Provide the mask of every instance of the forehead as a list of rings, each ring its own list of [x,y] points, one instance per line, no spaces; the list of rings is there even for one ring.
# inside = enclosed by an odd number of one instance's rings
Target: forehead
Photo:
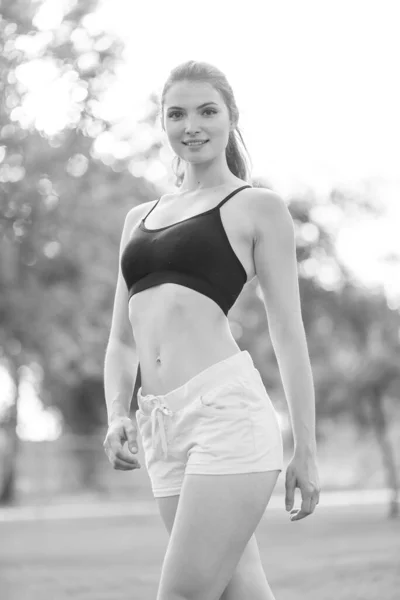
[[[212,85],[206,82],[201,82],[181,81],[173,84],[166,94],[165,97],[165,106],[195,107],[205,102],[215,102],[221,105],[223,102],[221,95]]]

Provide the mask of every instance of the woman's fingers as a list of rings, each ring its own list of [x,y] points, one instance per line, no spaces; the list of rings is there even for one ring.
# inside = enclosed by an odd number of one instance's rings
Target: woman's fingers
[[[290,511],[290,517],[291,521],[299,520],[308,516],[314,512],[315,508],[319,501],[319,496],[316,492],[309,495],[305,494],[302,500],[302,504],[300,509],[294,509]]]
[[[132,463],[128,463],[118,458],[113,458],[115,459],[111,461],[111,463],[114,469],[121,470],[132,470],[138,468],[142,468],[137,460],[134,464]]]
[[[138,460],[128,449],[126,445],[121,443],[123,438],[122,439],[119,430],[110,432],[107,436],[103,446],[110,462],[115,469],[124,470],[131,470],[137,468],[142,468]]]
[[[136,453],[137,451],[137,431],[131,420],[130,419],[124,424],[126,437],[127,438],[128,444],[130,451]]]
[[[115,452],[109,449],[108,452],[106,448],[106,453],[114,469],[125,470],[131,470],[137,468],[141,468],[139,461],[135,458],[129,458],[129,460],[125,459],[122,451],[117,451]]]

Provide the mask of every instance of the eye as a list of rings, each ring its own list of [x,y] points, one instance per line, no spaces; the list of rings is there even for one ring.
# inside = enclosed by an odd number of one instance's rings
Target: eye
[[[212,114],[217,114],[217,110],[216,110],[212,108],[207,108],[203,110],[202,114],[204,114],[207,112],[211,113]],[[169,113],[169,117],[173,119],[174,115],[181,115],[182,113],[182,111],[173,111]]]

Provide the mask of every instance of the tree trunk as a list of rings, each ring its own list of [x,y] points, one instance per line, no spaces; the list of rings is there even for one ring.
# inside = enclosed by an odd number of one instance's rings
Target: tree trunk
[[[379,446],[381,450],[387,483],[387,487],[391,490],[391,494],[388,517],[394,518],[399,516],[399,481],[395,461],[394,452],[389,439],[388,432],[387,421],[385,417],[383,405],[383,397],[377,389],[371,398],[372,417],[372,423],[375,435]]]
[[[0,477],[0,505],[11,504],[15,502],[15,491],[16,473],[17,457],[19,445],[18,441],[17,432],[18,392],[19,384],[18,366],[13,361],[8,361],[7,367],[10,375],[13,379],[15,387],[14,402],[10,407],[4,420],[0,423],[1,443],[1,449],[0,456],[1,460]]]

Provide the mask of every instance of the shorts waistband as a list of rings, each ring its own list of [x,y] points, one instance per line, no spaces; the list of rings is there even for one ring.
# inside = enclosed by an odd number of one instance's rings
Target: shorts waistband
[[[144,405],[149,401],[156,399],[160,401],[173,411],[179,410],[185,406],[195,396],[208,389],[210,385],[222,384],[226,380],[232,379],[233,375],[239,372],[243,374],[247,372],[250,374],[255,368],[252,358],[247,350],[243,350],[229,357],[211,365],[191,378],[186,383],[163,395],[154,395],[152,394],[142,395],[140,386],[138,393],[138,400]]]

